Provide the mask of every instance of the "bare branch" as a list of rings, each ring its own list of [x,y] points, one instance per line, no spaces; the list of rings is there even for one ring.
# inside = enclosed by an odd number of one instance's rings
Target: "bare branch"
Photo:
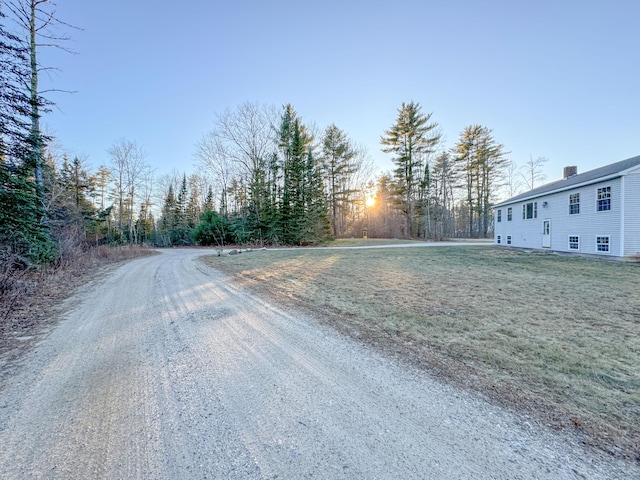
[[[543,171],[544,164],[548,162],[548,158],[544,157],[537,157],[535,160],[530,154],[530,159],[522,167],[521,175],[528,189],[534,189],[538,183],[543,181],[547,178]]]

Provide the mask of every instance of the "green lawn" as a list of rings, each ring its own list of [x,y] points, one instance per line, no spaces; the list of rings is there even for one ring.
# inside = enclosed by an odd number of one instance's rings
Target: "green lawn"
[[[640,443],[640,264],[527,252],[490,246],[437,248],[273,250],[206,259],[210,265],[229,273],[244,284],[276,298],[312,309],[341,331],[401,357],[461,385],[480,391],[494,399],[527,412],[544,423],[577,429],[589,441],[612,452],[635,457]]]

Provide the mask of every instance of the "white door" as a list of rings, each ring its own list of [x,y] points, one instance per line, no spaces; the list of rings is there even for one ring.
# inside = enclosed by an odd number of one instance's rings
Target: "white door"
[[[550,225],[551,221],[549,220],[544,220],[543,222],[543,226],[542,247],[545,248],[550,248],[551,244],[551,232]]]

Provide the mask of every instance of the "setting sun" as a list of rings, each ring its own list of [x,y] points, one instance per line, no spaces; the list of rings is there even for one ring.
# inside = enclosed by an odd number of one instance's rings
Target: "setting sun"
[[[373,197],[367,197],[365,201],[366,208],[367,207],[371,207],[375,205],[375,198]]]

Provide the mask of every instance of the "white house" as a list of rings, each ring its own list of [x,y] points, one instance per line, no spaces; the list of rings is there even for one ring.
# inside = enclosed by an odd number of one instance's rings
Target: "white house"
[[[640,254],[640,156],[631,158],[580,174],[575,167],[565,167],[564,179],[534,189],[497,204],[494,208],[495,244],[528,248],[623,257]]]

